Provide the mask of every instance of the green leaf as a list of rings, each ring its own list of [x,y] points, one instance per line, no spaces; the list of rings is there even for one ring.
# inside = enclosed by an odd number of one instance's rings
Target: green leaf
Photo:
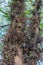
[[[43,29],[43,23],[40,24],[41,29]]]
[[[0,7],[0,12],[2,12],[2,9]]]

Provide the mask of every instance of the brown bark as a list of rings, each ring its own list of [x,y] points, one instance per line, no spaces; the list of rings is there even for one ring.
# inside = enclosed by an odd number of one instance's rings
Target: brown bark
[[[36,64],[36,60],[38,60],[40,56],[40,51],[37,46],[39,42],[38,40],[40,37],[40,28],[39,30],[40,17],[39,18],[40,15],[38,13],[39,10],[41,5],[41,0],[36,0],[36,4],[35,5],[34,4],[35,8],[32,12],[33,14],[32,21],[29,26],[29,31],[28,29],[29,34],[28,32],[30,38],[28,39],[25,32],[24,33],[25,29],[25,22],[24,18],[25,20],[24,7],[24,1],[22,0],[16,0],[16,2],[11,5],[11,16],[10,14],[11,22],[11,27],[10,25],[9,30],[5,37],[4,43],[3,56],[3,63],[6,63],[3,65],[35,65]],[[22,15],[21,17],[19,16]]]

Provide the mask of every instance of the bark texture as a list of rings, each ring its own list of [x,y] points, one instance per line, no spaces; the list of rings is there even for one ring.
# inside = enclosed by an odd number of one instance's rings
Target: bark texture
[[[38,47],[38,43],[42,42],[40,40],[40,30],[39,26],[40,22],[40,13],[37,12],[39,11],[41,4],[41,0],[36,0],[35,5],[34,3],[35,9],[31,12],[33,13],[32,22],[30,22],[29,27],[27,31],[28,31],[29,36],[27,38],[26,32],[24,32],[25,30],[25,25],[26,21],[24,11],[24,0],[12,0],[12,5],[10,6],[11,10],[10,16],[11,20],[11,27],[10,25],[9,30],[5,37],[4,43],[3,56],[2,65],[32,65],[30,64],[35,65],[37,60],[39,59],[40,55],[40,49]]]

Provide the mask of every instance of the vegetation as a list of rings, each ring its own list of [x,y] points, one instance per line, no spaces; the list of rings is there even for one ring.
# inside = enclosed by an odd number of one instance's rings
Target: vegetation
[[[4,26],[4,30],[6,26],[8,26],[7,29],[8,29],[6,35],[4,37],[4,41],[2,42],[4,42],[3,46],[3,50],[2,53],[3,59],[1,64],[4,65],[32,65],[30,64],[35,65],[36,65],[36,62],[41,58],[40,55],[43,51],[43,48],[40,47],[42,43],[41,43],[43,40],[42,36],[43,32],[42,29],[43,31],[43,22],[42,24],[43,18],[43,14],[42,16],[43,12],[42,6],[43,4],[41,0],[10,0],[12,1],[8,1],[7,9],[9,10],[3,10],[3,8],[0,8],[0,12],[4,13],[2,16],[6,17],[8,22],[11,22],[4,25],[0,26],[1,30]],[[3,3],[1,2],[0,2],[1,4]]]

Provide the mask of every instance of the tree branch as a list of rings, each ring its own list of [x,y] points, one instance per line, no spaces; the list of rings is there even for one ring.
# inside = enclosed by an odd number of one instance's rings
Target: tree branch
[[[0,26],[0,29],[4,27],[11,25],[9,24],[5,25]]]

